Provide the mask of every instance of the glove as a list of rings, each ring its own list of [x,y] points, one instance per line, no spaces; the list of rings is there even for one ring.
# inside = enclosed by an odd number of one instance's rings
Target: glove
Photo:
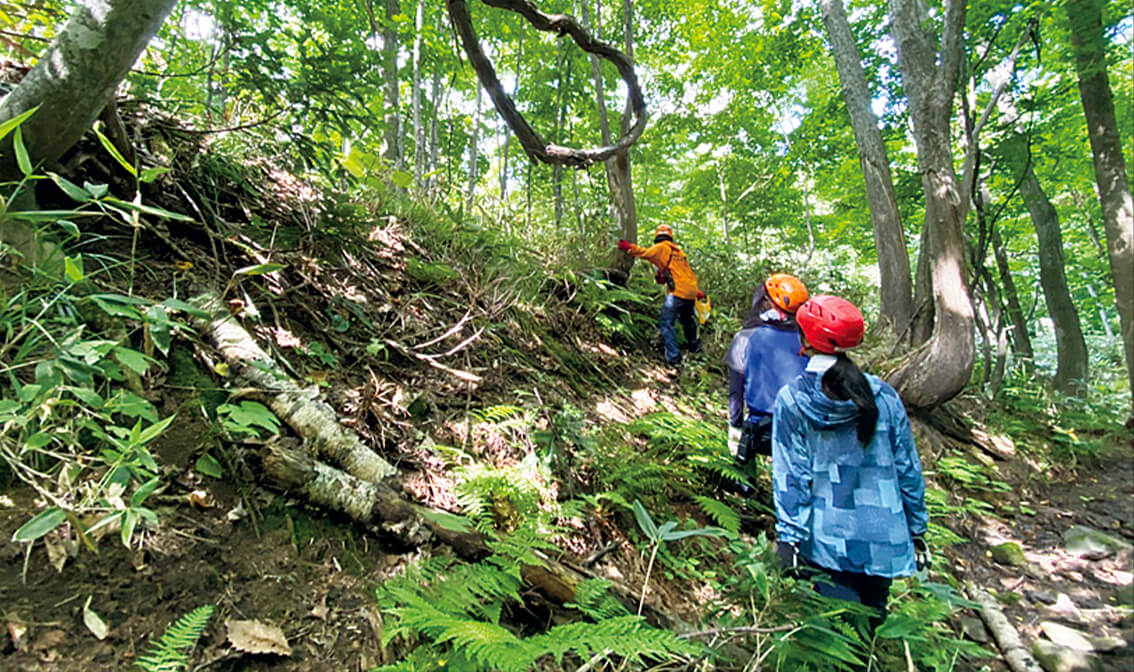
[[[728,431],[728,447],[731,455],[735,458],[738,452],[742,433],[742,428],[729,426]]]
[[[912,539],[915,552],[915,559],[917,570],[920,571],[929,568],[932,563],[932,556],[927,543],[922,535],[914,535]]]
[[[784,542],[777,542],[776,553],[780,566],[785,575],[793,578],[798,576],[802,567],[797,544]]]
[[[619,240],[617,244],[618,249],[622,251],[629,251],[631,248],[631,243],[625,240]]]
[[[706,298],[706,296],[704,292],[699,291],[697,295],[697,300],[702,300]]]

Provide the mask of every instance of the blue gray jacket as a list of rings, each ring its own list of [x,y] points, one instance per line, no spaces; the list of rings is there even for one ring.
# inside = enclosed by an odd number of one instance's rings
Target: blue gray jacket
[[[917,570],[911,536],[925,533],[928,521],[922,472],[905,409],[895,390],[874,375],[867,374],[880,413],[875,433],[865,450],[856,435],[857,408],[852,402],[833,400],[822,393],[820,375],[808,370],[778,392],[775,403],[772,446],[774,493],[779,541],[798,544],[801,555],[813,563],[829,569],[887,577],[910,576]]]

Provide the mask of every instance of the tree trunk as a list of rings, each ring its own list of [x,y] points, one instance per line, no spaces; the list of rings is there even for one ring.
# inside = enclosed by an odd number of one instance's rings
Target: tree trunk
[[[418,0],[415,15],[415,35],[412,56],[412,103],[414,146],[414,157],[413,164],[415,189],[420,193],[423,189],[423,182],[425,155],[425,146],[424,127],[422,121],[421,46],[423,35],[425,2]]]
[[[1031,162],[1027,160],[1021,175],[1020,190],[1037,233],[1040,278],[1049,315],[1054,323],[1057,344],[1058,364],[1053,384],[1056,389],[1066,393],[1081,396],[1085,394],[1088,377],[1088,354],[1077,311],[1070,294],[1065,273],[1063,243],[1058,215],[1035,175]]]
[[[469,177],[467,193],[467,199],[471,208],[474,192],[478,177],[479,141],[480,128],[481,124],[482,96],[483,88],[478,81],[476,84],[477,89],[471,143]]]
[[[436,174],[439,164],[440,143],[439,132],[441,109],[441,84],[442,74],[440,68],[435,65],[436,69],[433,74],[431,90],[432,113],[431,117],[429,170],[432,174],[429,179],[429,190],[434,197],[438,187],[439,178]]]
[[[1017,358],[1022,361],[1029,374],[1034,368],[1034,356],[1026,319],[1019,301],[1018,294],[1010,269],[1007,251],[998,229],[994,227],[991,234],[991,240],[1003,290],[1003,295],[1007,306],[1007,310],[1013,329],[1013,349]]]
[[[607,163],[610,169],[612,181],[615,187],[614,196],[619,215],[621,238],[631,241],[636,241],[638,236],[636,206],[633,189],[629,151],[629,146],[613,156]],[[626,58],[633,62],[633,9],[632,0],[623,0],[624,16],[624,47]],[[631,102],[628,98],[621,120],[621,135],[625,137],[630,129],[632,114]],[[632,257],[624,253],[616,254],[614,267],[618,270],[628,273],[633,261]],[[606,101],[600,101],[604,106]]]
[[[823,18],[837,67],[842,90],[859,152],[860,163],[864,176],[873,225],[880,275],[881,315],[898,334],[907,329],[913,314],[909,258],[902,224],[896,202],[891,173],[884,143],[878,128],[878,122],[871,108],[871,99],[860,56],[841,0],[822,0]]]
[[[1109,256],[1132,396],[1129,424],[1134,423],[1134,205],[1128,185],[1125,165],[1115,115],[1112,93],[1106,68],[1105,47],[1102,20],[1103,0],[1070,0],[1066,5],[1072,36],[1079,90],[1085,114],[1093,156],[1096,181],[1105,225]]]
[[[971,376],[975,346],[973,308],[966,284],[963,227],[968,207],[954,171],[950,134],[953,101],[959,73],[965,10],[964,0],[946,0],[941,42],[924,28],[929,22],[923,12],[927,7],[916,0],[891,0],[892,30],[897,43],[904,90],[910,102],[910,113],[926,200],[925,247],[934,303],[934,326],[932,338],[890,378],[905,402],[914,407],[934,407],[950,399],[964,389]]]
[[[385,0],[385,24],[382,30],[383,42],[383,72],[385,83],[385,115],[384,122],[385,158],[390,165],[399,169],[403,167],[402,135],[400,126],[398,64],[398,50],[397,33],[393,26],[394,17],[400,14],[399,0]]]
[[[16,87],[0,101],[0,123],[40,106],[37,112],[22,124],[22,137],[33,163],[56,160],[74,145],[99,115],[104,105],[156,32],[174,5],[175,0],[79,0],[73,12],[47,51]],[[10,133],[0,144],[0,180],[20,176],[12,148],[12,137]]]
[[[563,137],[563,127],[565,123],[567,100],[567,94],[570,78],[570,71],[566,65],[567,57],[567,49],[563,41],[558,41],[557,46],[557,69],[558,79],[557,86],[556,119],[555,131],[557,140]],[[554,224],[556,232],[560,229],[564,208],[564,203],[562,187],[563,173],[563,166],[557,163],[553,168]]]

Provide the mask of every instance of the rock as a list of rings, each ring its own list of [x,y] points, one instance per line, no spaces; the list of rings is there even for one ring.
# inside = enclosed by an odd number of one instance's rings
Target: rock
[[[1064,647],[1079,651],[1088,652],[1094,651],[1094,647],[1085,634],[1074,629],[1051,621],[1042,621],[1040,626],[1046,636],[1053,642]]]
[[[1095,651],[1105,653],[1110,653],[1119,649],[1124,648],[1128,645],[1125,640],[1115,637],[1107,636],[1099,637],[1087,635],[1087,638],[1092,645]]]
[[[1093,560],[1102,559],[1119,552],[1130,552],[1134,547],[1124,540],[1096,529],[1076,524],[1064,532],[1062,536],[1065,548],[1069,553]]]
[[[1040,639],[1033,642],[1032,653],[1036,660],[1046,672],[1099,672],[1103,670],[1102,664],[1098,657],[1089,653],[1064,647],[1047,640]]]
[[[1029,564],[1019,544],[1014,542],[1006,542],[989,548],[991,556],[994,561],[1000,564],[1018,567],[1024,567]]]
[[[979,643],[986,643],[990,641],[989,635],[983,621],[979,618],[973,617],[962,617],[960,621],[963,633],[967,637],[972,640]]]
[[[1034,602],[1051,605],[1056,603],[1057,597],[1050,591],[1042,589],[1038,589],[1034,590],[1027,590],[1025,593],[1028,598]]]

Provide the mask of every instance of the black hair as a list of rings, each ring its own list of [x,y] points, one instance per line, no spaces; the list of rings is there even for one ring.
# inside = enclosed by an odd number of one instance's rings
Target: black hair
[[[839,353],[835,364],[822,377],[822,388],[825,394],[832,398],[845,401],[850,400],[855,404],[859,411],[856,421],[858,438],[865,447],[874,435],[879,413],[871,387],[864,374],[850,359],[845,353]]]
[[[743,323],[742,329],[748,329],[763,326],[769,326],[783,330],[795,330],[797,326],[795,315],[781,311],[774,304],[768,296],[764,283],[760,283],[755,291],[750,311]],[[781,320],[768,320],[764,318],[764,312],[774,308],[787,316]]]
[[[664,234],[660,234],[654,237],[654,245],[664,241],[674,242],[671,236]]]

